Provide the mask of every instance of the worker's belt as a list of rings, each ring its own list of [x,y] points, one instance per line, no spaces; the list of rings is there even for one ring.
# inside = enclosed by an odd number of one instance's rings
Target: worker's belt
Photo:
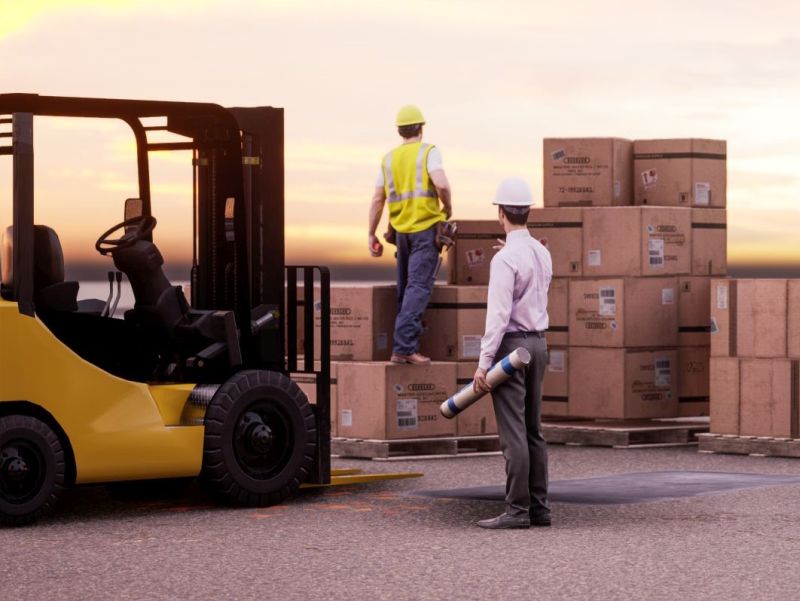
[[[513,339],[520,338],[536,337],[541,338],[545,338],[545,331],[534,331],[530,332],[522,331],[516,331],[512,332],[506,332],[505,337]]]

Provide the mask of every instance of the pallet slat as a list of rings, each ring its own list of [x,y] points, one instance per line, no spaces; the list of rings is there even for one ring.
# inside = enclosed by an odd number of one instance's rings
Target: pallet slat
[[[698,435],[699,450],[703,452],[726,454],[751,455],[759,455],[777,457],[800,458],[800,439],[770,438],[746,436],[707,434]]]
[[[543,424],[543,433],[548,444],[560,444],[622,448],[632,448],[659,445],[681,445],[694,444],[699,433],[708,432],[708,422],[673,423],[656,420],[620,421],[605,420],[601,421],[562,421]],[[496,453],[500,450],[499,439],[496,435],[488,436],[454,437],[389,440],[374,440],[335,438],[332,442],[332,452],[341,457],[362,458],[366,459],[417,458],[433,456],[463,456],[484,453]]]

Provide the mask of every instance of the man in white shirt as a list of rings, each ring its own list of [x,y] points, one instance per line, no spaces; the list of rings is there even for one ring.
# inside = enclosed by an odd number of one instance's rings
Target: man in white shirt
[[[547,295],[552,275],[552,264],[549,251],[530,235],[526,224],[532,202],[531,190],[521,178],[507,178],[499,186],[494,203],[506,234],[505,244],[491,261],[485,334],[482,339],[479,365],[474,378],[475,391],[490,391],[485,375],[492,365],[517,348],[522,346],[531,353],[532,361],[525,369],[516,371],[511,378],[491,391],[502,450],[506,461],[506,511],[498,517],[478,522],[479,526],[492,529],[521,528],[550,525],[550,511],[547,501],[547,454],[541,428],[542,383],[547,361],[547,349],[544,332],[548,328]]]

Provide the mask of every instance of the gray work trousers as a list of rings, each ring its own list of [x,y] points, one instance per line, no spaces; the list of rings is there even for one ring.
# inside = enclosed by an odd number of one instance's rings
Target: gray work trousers
[[[397,232],[396,236],[397,248],[397,277],[398,311],[395,323],[393,353],[411,355],[418,351],[419,339],[422,329],[422,317],[428,304],[434,285],[439,256],[439,251],[435,245],[436,225],[424,231],[407,234]]]
[[[547,348],[545,339],[530,334],[526,337],[503,338],[495,357],[497,362],[520,346],[530,352],[532,358],[529,366],[516,372],[505,382],[492,390],[493,405],[497,420],[501,448],[506,462],[506,513],[515,516],[527,515],[529,511],[535,515],[549,514],[547,495],[548,478],[547,469],[547,452],[541,426],[542,383],[547,362]]]

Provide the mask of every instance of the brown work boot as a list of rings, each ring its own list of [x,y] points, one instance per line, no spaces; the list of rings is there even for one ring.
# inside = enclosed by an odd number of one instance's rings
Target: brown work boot
[[[431,359],[417,352],[416,352],[411,355],[405,355],[394,353],[391,357],[391,362],[395,363],[404,364],[425,365],[430,363]]]

